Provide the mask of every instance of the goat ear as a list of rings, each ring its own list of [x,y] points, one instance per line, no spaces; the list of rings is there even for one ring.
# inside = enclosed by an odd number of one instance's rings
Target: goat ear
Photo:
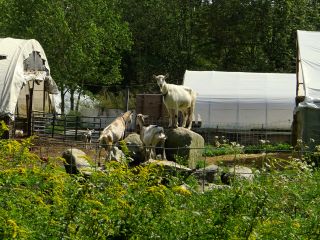
[[[152,76],[155,80],[157,76],[154,74]]]
[[[167,79],[169,77],[169,73],[166,73],[164,77],[164,79]]]

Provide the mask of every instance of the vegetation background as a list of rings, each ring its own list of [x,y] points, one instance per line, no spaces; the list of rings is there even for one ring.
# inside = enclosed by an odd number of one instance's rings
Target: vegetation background
[[[151,78],[152,74],[170,73],[170,82],[181,84],[185,70],[253,71],[258,72],[295,72],[296,56],[296,30],[319,30],[320,16],[320,2],[313,0],[183,0],[90,0],[86,1],[74,0],[0,0],[1,17],[0,22],[0,37],[31,38],[37,39],[45,50],[51,69],[51,74],[59,86],[63,97],[67,90],[71,93],[71,110],[77,109],[77,103],[73,97],[75,91],[88,92],[100,95],[99,99],[109,98],[111,92],[117,95],[120,90],[128,86],[131,92],[159,92]]]

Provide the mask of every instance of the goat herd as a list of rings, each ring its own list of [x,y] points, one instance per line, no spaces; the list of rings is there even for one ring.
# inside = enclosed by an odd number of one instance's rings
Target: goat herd
[[[169,84],[165,81],[168,75],[161,75],[155,76],[153,76],[157,83],[163,96],[163,101],[169,114],[169,127],[178,127],[178,112],[182,112],[182,127],[186,127],[188,123],[188,129],[191,129],[196,99],[196,93],[191,88],[180,85]],[[140,130],[140,139],[142,142],[145,153],[145,161],[156,157],[155,148],[157,144],[161,144],[163,150],[162,157],[164,159],[166,158],[164,148],[166,137],[163,127],[154,125],[145,126],[145,120],[148,116],[140,113],[136,115],[136,123]],[[124,137],[126,126],[129,123],[133,121],[133,111],[127,111],[117,118],[102,131],[98,140],[100,149],[99,156],[102,148],[106,149],[106,156],[105,160],[107,161],[111,160],[111,154],[113,146],[119,142]],[[91,143],[91,139],[93,130],[87,130],[89,131],[85,134],[87,143]],[[99,166],[100,164],[100,158],[99,160]]]

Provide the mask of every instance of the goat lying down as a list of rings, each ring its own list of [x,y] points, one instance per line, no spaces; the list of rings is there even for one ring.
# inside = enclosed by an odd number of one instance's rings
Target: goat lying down
[[[193,118],[195,106],[196,98],[196,92],[190,88],[182,85],[168,84],[165,80],[169,75],[157,75],[159,76],[152,75],[156,80],[161,92],[163,96],[163,101],[165,105],[169,115],[169,127],[178,127],[178,112],[181,111],[183,119],[182,126],[185,128],[188,122],[188,129],[191,129]]]
[[[131,111],[127,111],[120,116],[118,117],[110,124],[104,129],[100,135],[99,140],[100,151],[99,152],[99,160],[98,164],[100,167],[100,154],[102,147],[105,148],[106,152],[106,161],[110,161],[111,159],[111,151],[113,147],[113,145],[117,143],[122,139],[123,139],[125,134],[126,124],[132,121],[132,116],[133,112]]]
[[[155,125],[144,126],[145,120],[148,116],[149,115],[137,114],[136,118],[136,122],[139,126],[140,128],[140,138],[144,146],[145,152],[145,160],[154,159],[156,158],[156,153],[155,149],[158,143],[162,144],[161,145],[162,151],[162,159],[166,159],[164,145],[166,138],[163,128],[159,126]]]

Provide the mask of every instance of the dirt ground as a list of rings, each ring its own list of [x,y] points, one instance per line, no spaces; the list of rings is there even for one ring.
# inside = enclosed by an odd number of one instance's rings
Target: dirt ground
[[[208,165],[212,164],[223,165],[232,165],[235,163],[240,165],[244,165],[254,167],[258,167],[258,168],[262,167],[263,162],[268,158],[275,158],[284,159],[288,160],[291,155],[290,153],[272,153],[264,154],[260,153],[258,154],[244,154],[230,155],[226,155],[211,157],[204,157],[205,160]]]

